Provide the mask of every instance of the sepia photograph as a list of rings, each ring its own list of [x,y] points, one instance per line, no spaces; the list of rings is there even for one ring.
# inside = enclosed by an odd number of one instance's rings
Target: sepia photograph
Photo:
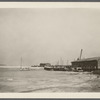
[[[22,7],[16,8],[18,7],[0,7],[0,93],[81,93],[94,93],[92,92],[99,93],[100,91],[100,7],[54,7],[49,7]]]

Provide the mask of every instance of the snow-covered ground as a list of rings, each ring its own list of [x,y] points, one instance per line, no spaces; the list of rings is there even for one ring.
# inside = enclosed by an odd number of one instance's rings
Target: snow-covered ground
[[[0,68],[0,92],[100,92],[100,87],[99,82],[100,84],[100,78],[95,75],[92,74],[87,72],[77,72],[59,71],[46,71],[42,69],[40,70],[37,69],[36,71],[35,69],[28,71],[21,71],[17,69],[8,68],[10,69],[2,68]]]

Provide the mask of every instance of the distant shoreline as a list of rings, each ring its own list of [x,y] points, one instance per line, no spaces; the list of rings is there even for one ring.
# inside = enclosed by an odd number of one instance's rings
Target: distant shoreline
[[[0,68],[20,68],[20,66],[9,66],[5,65],[7,66],[0,66]],[[25,67],[29,67],[27,66],[22,66]]]

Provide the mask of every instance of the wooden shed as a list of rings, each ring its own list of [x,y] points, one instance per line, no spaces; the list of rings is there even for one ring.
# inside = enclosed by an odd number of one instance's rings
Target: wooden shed
[[[84,71],[92,71],[100,69],[100,57],[95,57],[91,58],[81,59],[80,60],[72,61],[71,64],[72,62],[72,66],[75,70],[76,69],[79,67]]]

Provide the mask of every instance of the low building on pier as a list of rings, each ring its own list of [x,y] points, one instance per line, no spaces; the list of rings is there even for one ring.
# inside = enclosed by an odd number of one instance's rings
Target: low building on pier
[[[51,64],[49,63],[40,63],[40,67],[51,66]]]
[[[100,57],[94,57],[92,58],[80,59],[81,60],[72,61],[71,64],[72,62],[72,66],[76,71],[78,67],[79,68],[80,68],[84,71],[92,71],[100,69]]]

